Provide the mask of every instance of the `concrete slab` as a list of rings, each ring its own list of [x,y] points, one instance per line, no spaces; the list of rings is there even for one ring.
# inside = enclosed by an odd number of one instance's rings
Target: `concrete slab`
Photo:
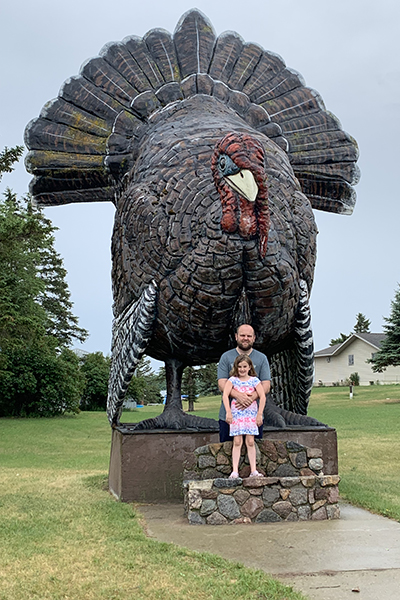
[[[346,504],[341,504],[341,519],[333,521],[315,521],[240,525],[206,526],[189,525],[184,515],[182,505],[137,505],[146,520],[148,534],[161,541],[170,542],[198,551],[208,551],[257,569],[263,570],[306,594],[312,600],[346,600],[350,598],[362,600],[400,600],[400,524]]]

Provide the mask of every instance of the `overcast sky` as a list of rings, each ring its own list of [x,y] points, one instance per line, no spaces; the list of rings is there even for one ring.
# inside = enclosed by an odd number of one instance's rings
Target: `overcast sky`
[[[390,314],[390,302],[400,280],[399,252],[400,246],[399,150],[400,128],[400,5],[397,0],[338,0],[329,3],[323,0],[236,1],[218,3],[213,1],[197,1],[196,6],[208,16],[218,34],[227,30],[235,30],[247,41],[252,41],[282,56],[288,66],[300,71],[308,85],[320,92],[327,108],[339,118],[344,129],[356,139],[360,148],[361,181],[356,188],[358,200],[352,217],[314,211],[319,230],[317,266],[311,304],[316,350],[325,348],[333,336],[352,330],[357,312],[363,312],[371,321],[371,332],[382,332],[383,317]],[[160,27],[173,32],[181,15],[194,6],[184,1],[68,0],[15,0],[1,3],[0,12],[0,149],[23,143],[23,132],[27,122],[38,116],[43,104],[56,96],[63,82],[77,72],[86,59],[96,56],[104,44],[133,34],[143,36],[149,29]],[[91,334],[83,349],[109,353],[111,333],[110,243],[114,212],[113,206],[99,203],[48,208],[45,212],[57,227],[56,248],[65,260],[75,313]],[[21,164],[13,174],[4,176],[0,191],[9,186],[21,195],[26,192],[31,178]]]

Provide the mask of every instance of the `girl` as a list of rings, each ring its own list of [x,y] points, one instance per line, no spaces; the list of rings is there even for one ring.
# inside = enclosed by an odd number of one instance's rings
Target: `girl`
[[[258,426],[261,426],[263,421],[263,415],[266,399],[265,393],[260,381],[256,376],[253,364],[251,360],[247,355],[243,354],[236,358],[228,380],[224,388],[223,395],[223,401],[226,411],[226,420],[230,427],[230,435],[234,436],[232,452],[232,464],[233,470],[229,478],[236,478],[239,476],[238,471],[241,449],[243,442],[243,435],[245,435],[245,441],[251,470],[250,477],[258,476],[262,476],[256,469],[256,451],[255,447],[254,436],[258,434]],[[251,395],[256,390],[259,397],[259,406],[255,400],[248,408],[240,410],[236,405],[235,399],[232,399],[231,405],[229,396],[232,389],[233,388]]]

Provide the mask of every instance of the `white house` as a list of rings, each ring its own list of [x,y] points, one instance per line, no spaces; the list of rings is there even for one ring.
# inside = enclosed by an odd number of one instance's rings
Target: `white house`
[[[360,381],[360,385],[368,385],[372,383],[400,383],[400,367],[389,367],[381,373],[372,372],[371,365],[365,361],[372,358],[379,349],[381,343],[385,337],[385,334],[375,333],[353,333],[345,342],[326,348],[315,353],[315,376],[314,385],[331,385],[344,382],[354,373],[358,373]]]

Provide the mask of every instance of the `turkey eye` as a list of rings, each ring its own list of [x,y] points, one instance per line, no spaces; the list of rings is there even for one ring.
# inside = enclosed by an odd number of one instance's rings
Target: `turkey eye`
[[[223,155],[219,160],[219,165],[222,170],[225,170],[227,162],[225,157]]]

